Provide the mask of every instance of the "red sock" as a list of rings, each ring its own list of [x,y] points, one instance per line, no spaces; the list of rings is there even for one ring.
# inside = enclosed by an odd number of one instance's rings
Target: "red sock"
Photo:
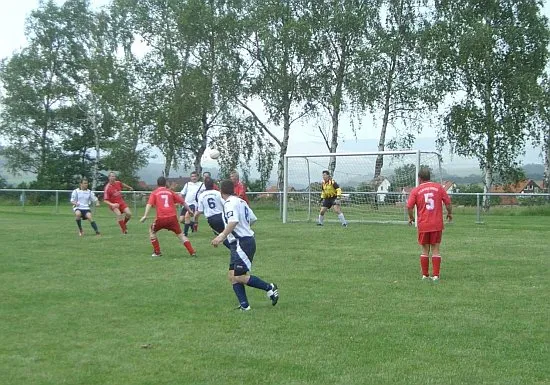
[[[188,251],[190,255],[195,254],[195,251],[192,246],[190,241],[188,240],[187,240],[183,243],[184,245]]]
[[[160,245],[158,239],[151,239],[151,243],[153,247],[155,254],[160,254]]]
[[[439,276],[440,274],[441,255],[432,255],[432,262],[433,276]]]
[[[118,221],[119,225],[120,226],[123,233],[127,232],[126,231],[126,224],[123,220],[119,220],[121,221]]]
[[[424,276],[429,276],[429,257],[426,255],[422,254],[421,256],[420,254],[420,263],[423,277]]]

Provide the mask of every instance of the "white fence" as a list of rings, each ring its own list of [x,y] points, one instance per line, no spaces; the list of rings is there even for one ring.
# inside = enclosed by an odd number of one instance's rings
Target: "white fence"
[[[452,193],[454,212],[460,216],[461,211],[475,216],[476,223],[483,223],[483,218],[491,215],[491,212],[506,210],[515,214],[524,207],[528,207],[531,214],[538,211],[550,213],[550,194],[546,193],[459,193]],[[70,197],[72,190],[42,190],[20,189],[0,189],[0,210],[4,207],[20,207],[21,211],[32,211],[33,207],[40,206],[52,207],[52,213],[70,213]],[[261,208],[270,209],[277,217],[282,218],[282,192],[248,192],[252,209]],[[302,202],[302,209],[307,215],[306,221],[314,221],[317,217],[319,192],[295,192],[290,193],[292,197]],[[136,215],[142,210],[146,203],[150,191],[123,191],[126,201]],[[400,216],[404,215],[403,201],[407,198],[401,193],[389,193],[393,198],[384,203],[376,203],[381,207],[393,210]],[[377,192],[352,192],[351,195],[371,196],[371,201],[376,201]],[[482,208],[484,196],[491,197],[491,209],[487,213]],[[102,199],[103,191],[94,191],[98,198]],[[352,204],[343,200],[344,211],[347,205]],[[458,202],[468,200],[468,205]]]

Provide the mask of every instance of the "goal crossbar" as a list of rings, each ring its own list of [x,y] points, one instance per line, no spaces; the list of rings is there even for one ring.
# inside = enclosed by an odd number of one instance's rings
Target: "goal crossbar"
[[[414,179],[412,182],[415,186],[419,184],[418,177],[418,173],[422,164],[423,157],[429,156],[437,158],[437,164],[430,164],[441,177],[441,156],[437,152],[431,151],[424,151],[416,149],[406,149],[408,150],[356,152],[299,154],[285,154],[284,159],[282,221],[286,224],[289,220],[289,199],[295,199],[302,193],[302,210],[307,213],[307,220],[311,220],[313,210],[318,208],[317,203],[318,199],[313,199],[313,195],[318,194],[320,191],[312,191],[312,163],[317,162],[314,166],[318,169],[320,166],[319,162],[327,161],[326,167],[323,168],[329,169],[329,161],[335,162],[339,159],[353,158],[348,160],[350,167],[364,167],[364,165],[356,165],[360,159],[376,159],[381,156],[385,159],[399,159],[408,156],[408,166],[414,165]],[[289,178],[289,162],[300,158],[300,162],[304,165],[300,168],[300,173],[307,182],[308,186],[305,191],[298,193],[294,191],[290,191],[293,187]],[[355,197],[365,197],[364,199],[368,200],[370,194],[375,201],[377,196],[381,195],[376,192],[360,192],[352,191]],[[385,193],[389,196],[394,195],[401,195],[394,191]],[[316,181],[318,176],[316,172],[314,176]],[[405,218],[399,220],[399,222],[406,221]],[[342,186],[341,180],[337,180]],[[368,165],[373,167],[374,163]],[[357,173],[356,178],[360,178]]]

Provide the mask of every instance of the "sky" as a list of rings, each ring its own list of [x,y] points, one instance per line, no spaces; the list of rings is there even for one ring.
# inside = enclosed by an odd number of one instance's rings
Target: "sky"
[[[32,10],[38,8],[40,0],[3,0],[0,15],[0,58],[9,57],[15,51],[19,50],[27,44],[24,33],[25,20]],[[364,151],[374,151],[377,143],[374,139],[378,139],[381,119],[375,119],[367,113],[361,123],[361,128],[354,133],[351,127],[352,123],[344,117],[340,123],[340,139],[342,143],[339,147],[339,152],[352,150],[345,150],[352,147],[357,151],[357,143],[365,143]],[[327,152],[320,133],[315,122],[305,122],[302,126],[292,127],[291,132],[288,153],[298,153]],[[436,138],[436,127],[426,124],[419,136],[421,138]],[[107,5],[111,0],[91,0],[91,4],[94,8]],[[544,1],[543,14],[550,18],[550,7],[548,1]],[[395,133],[390,129],[387,138],[391,139]],[[435,144],[430,148],[421,148],[425,150],[435,150]],[[421,145],[426,146],[427,141],[423,140]],[[63,0],[55,0],[61,4]]]

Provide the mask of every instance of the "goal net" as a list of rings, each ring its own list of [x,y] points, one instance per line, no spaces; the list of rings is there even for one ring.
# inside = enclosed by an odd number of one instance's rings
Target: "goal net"
[[[411,189],[418,184],[418,172],[421,167],[428,167],[431,171],[431,181],[442,183],[441,155],[435,152],[425,152],[416,150],[378,152],[286,155],[284,171],[283,212],[282,218],[284,223],[296,221],[316,221],[318,217],[322,177],[323,170],[329,170],[334,179],[342,189],[342,209],[346,218],[350,222],[408,222],[406,200]],[[325,221],[338,220],[335,214],[326,212]]]

